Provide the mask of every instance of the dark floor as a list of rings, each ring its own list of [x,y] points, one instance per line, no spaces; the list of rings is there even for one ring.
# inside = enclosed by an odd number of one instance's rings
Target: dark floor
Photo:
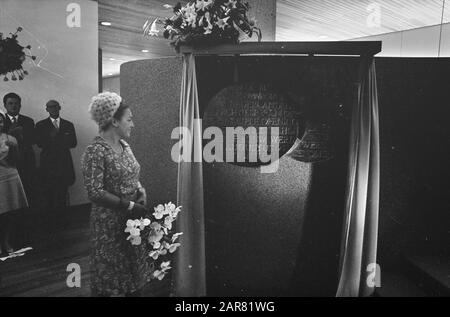
[[[88,261],[89,245],[88,241],[89,229],[89,206],[80,206],[63,212],[57,217],[50,228],[41,214],[28,211],[20,215],[20,220],[15,233],[16,237],[15,244],[16,248],[33,247],[26,255],[0,262],[0,296],[17,297],[85,297],[90,296],[90,275]],[[383,297],[411,297],[450,296],[450,257],[443,254],[435,255],[420,254],[412,256],[406,256],[400,261],[385,266],[381,261],[381,287],[377,289],[377,295]],[[169,287],[170,279],[166,278],[164,281],[151,283],[142,296],[162,297],[169,296]],[[81,288],[69,288],[66,283],[68,275],[67,266],[72,263],[79,264],[81,269]]]
[[[0,262],[0,297],[90,297],[90,274],[88,261],[89,247],[89,206],[82,206],[65,211],[62,211],[60,216],[56,217],[53,226],[49,226],[32,211],[27,211],[20,215],[23,224],[17,232],[14,240],[16,249],[24,247],[32,247],[33,251],[29,251],[23,256]],[[169,279],[161,282],[157,281],[152,283],[143,291],[143,296],[156,297],[169,295]],[[68,288],[66,281],[71,272],[67,272],[67,266],[72,263],[77,263],[81,269],[81,288]]]
[[[381,288],[377,289],[377,295],[383,297],[450,297],[450,257],[442,256],[439,257],[426,255],[416,256],[407,257],[395,267],[390,267],[381,271]]]

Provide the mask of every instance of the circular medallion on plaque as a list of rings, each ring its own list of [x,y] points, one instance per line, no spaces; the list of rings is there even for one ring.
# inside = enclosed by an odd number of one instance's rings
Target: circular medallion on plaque
[[[230,86],[223,89],[210,100],[203,117],[203,130],[208,137],[214,135],[210,140],[204,140],[205,150],[213,147],[207,145],[214,140],[216,145],[223,144],[223,151],[219,152],[220,161],[243,166],[259,166],[269,164],[273,161],[267,158],[280,158],[291,149],[297,138],[303,136],[304,126],[301,114],[301,100],[268,84],[250,83]],[[216,148],[213,154],[217,157],[218,153]],[[222,140],[217,140],[221,134]]]

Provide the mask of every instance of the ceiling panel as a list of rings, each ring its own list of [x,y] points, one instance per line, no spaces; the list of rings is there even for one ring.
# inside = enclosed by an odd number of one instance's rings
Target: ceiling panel
[[[329,41],[348,40],[440,24],[442,19],[446,23],[450,23],[450,0],[446,0],[443,12],[444,0],[371,0],[277,0],[277,24],[276,37],[277,41]],[[99,0],[99,21],[107,21],[113,23],[108,28],[99,24],[99,44],[103,54],[103,75],[117,74],[121,63],[132,60],[173,56],[175,53],[168,40],[164,39],[161,34],[157,37],[144,37],[142,27],[147,19],[151,20],[171,16],[172,10],[163,8],[164,4],[174,5],[179,1],[165,0]],[[368,24],[369,6],[374,3],[380,4],[380,25],[375,27]],[[149,53],[141,53],[144,48]]]
[[[176,55],[168,40],[164,39],[161,34],[157,37],[144,37],[142,27],[147,19],[151,20],[171,16],[172,11],[163,7],[164,3],[174,5],[178,1],[150,0],[129,0],[125,1],[113,0],[99,0],[99,22],[105,21],[111,23],[111,26],[107,26],[99,25],[99,45],[102,50],[103,70],[103,76],[110,76],[119,73],[120,66],[123,62],[141,59],[172,56]],[[148,50],[148,53],[143,53],[142,50]]]
[[[346,40],[406,30],[441,24],[444,0],[380,0],[376,1],[368,0],[277,0],[277,41],[316,41],[325,40],[329,41],[340,40]],[[379,26],[368,23],[368,17],[374,9],[369,7],[375,3],[379,5],[380,11],[380,22]],[[450,22],[450,6],[447,1],[444,22]]]

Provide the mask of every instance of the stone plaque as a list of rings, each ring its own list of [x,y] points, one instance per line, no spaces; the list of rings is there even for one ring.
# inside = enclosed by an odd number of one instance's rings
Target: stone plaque
[[[271,163],[266,161],[269,154],[272,158],[275,153],[271,151],[275,149],[278,143],[278,157],[282,157],[293,145],[298,137],[303,135],[304,129],[301,118],[301,102],[287,93],[279,90],[268,84],[251,83],[230,86],[223,89],[211,99],[205,111],[203,119],[203,130],[213,127],[217,127],[222,131],[223,139],[223,162],[246,166],[259,166]],[[209,143],[205,139],[205,144]]]

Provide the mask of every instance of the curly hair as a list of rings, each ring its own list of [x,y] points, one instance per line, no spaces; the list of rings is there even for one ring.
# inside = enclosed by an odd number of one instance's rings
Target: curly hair
[[[91,103],[89,107],[89,111],[91,115],[93,120],[99,125],[100,130],[104,130],[109,126],[113,119],[115,114],[119,108],[122,102],[122,98],[118,94],[110,92],[104,92],[97,95],[92,98]]]

